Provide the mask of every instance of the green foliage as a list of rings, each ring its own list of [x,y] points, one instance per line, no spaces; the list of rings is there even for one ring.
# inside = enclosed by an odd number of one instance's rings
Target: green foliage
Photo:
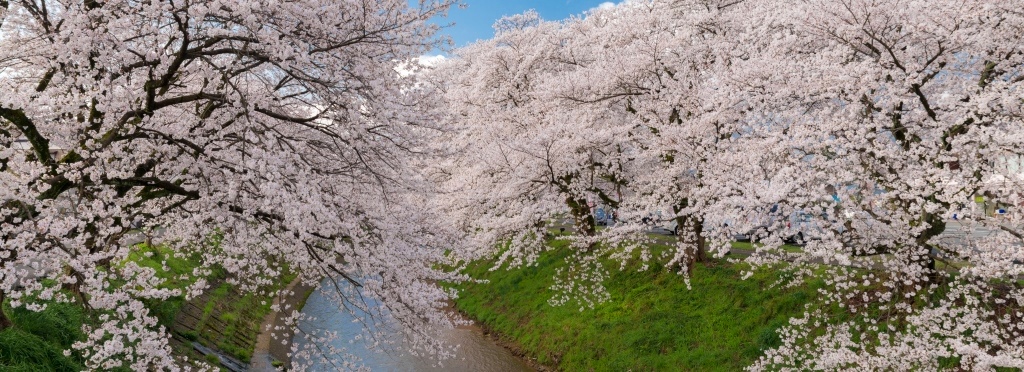
[[[823,283],[815,282],[785,290],[774,285],[782,273],[763,272],[741,281],[741,267],[713,259],[708,266],[697,264],[692,279],[692,290],[687,288],[681,276],[663,269],[640,271],[638,265],[629,266],[624,271],[612,270],[606,284],[612,300],[581,312],[578,306],[551,307],[547,302],[554,294],[550,289],[556,269],[564,267],[568,250],[564,241],[552,241],[553,250],[541,256],[536,266],[507,270],[489,271],[492,262],[471,263],[468,273],[490,283],[460,285],[461,292],[455,306],[485,326],[509,337],[540,362],[564,370],[740,370],[758,358],[766,348],[777,347],[780,341],[777,330],[788,322],[789,318],[803,313],[805,304],[815,298],[816,291]]]
[[[247,362],[251,359],[252,355],[252,350],[240,347],[232,343],[226,342],[222,342],[217,345],[217,348],[223,352],[228,354],[241,361]]]
[[[139,244],[133,248],[128,260],[144,267],[153,268],[156,272],[157,277],[164,281],[160,288],[178,289],[183,292],[198,279],[193,274],[193,270],[202,266],[197,255],[182,257],[175,254],[173,248],[166,246],[157,246],[153,247],[143,244]],[[164,300],[146,301],[147,306],[153,314],[166,329],[172,328],[175,317],[185,303],[184,296],[177,296]]]
[[[189,341],[197,341],[199,337],[197,332],[193,330],[189,330],[187,331],[181,332],[180,335],[185,339]]]
[[[170,246],[159,246],[151,247],[141,243],[133,248],[128,260],[134,262],[140,266],[155,269],[158,277],[164,280],[163,288],[174,288],[183,290],[193,283],[197,278],[192,275],[193,270],[203,265],[198,255],[181,256]]]
[[[63,351],[71,348],[72,343],[85,337],[79,328],[87,318],[81,308],[74,304],[58,303],[50,303],[43,312],[33,312],[23,308],[11,309],[5,305],[5,310],[16,325],[0,332],[0,370],[7,371],[80,371],[84,369],[80,361],[72,357],[64,356]]]
[[[64,356],[62,352],[71,348],[71,344],[84,338],[81,330],[82,324],[89,324],[95,315],[89,316],[79,304],[72,304],[49,302],[46,310],[37,313],[23,309],[6,309],[15,325],[11,328],[0,332],[0,371],[78,371],[85,370],[80,360]],[[249,294],[239,294],[230,284],[222,283],[208,292],[207,302],[198,304],[204,311],[204,322],[214,317],[226,325],[221,334],[199,326],[200,331],[190,330],[179,333],[183,338],[213,346],[243,361],[248,361],[252,353],[251,347],[247,349],[229,341],[242,332],[245,338],[254,340],[264,316],[270,311],[271,298]],[[134,247],[129,257],[122,265],[132,262],[155,270],[158,277],[165,281],[160,287],[184,290],[198,279],[193,273],[194,269],[202,267],[199,255],[182,256],[176,255],[173,248],[165,246],[152,247],[140,244]],[[146,301],[147,306],[167,330],[173,329],[174,320],[186,302],[182,295],[163,300]],[[206,279],[212,281],[226,278],[226,272],[218,267],[213,267]],[[294,279],[297,274],[289,273],[282,278],[282,285]]]
[[[230,313],[225,313],[221,314],[219,318],[223,321],[227,323],[230,323],[237,322],[239,318],[237,314],[236,313],[232,313],[228,312]]]
[[[152,315],[157,317],[159,324],[165,327],[165,329],[172,329],[174,319],[178,312],[185,303],[184,298],[180,296],[176,296],[163,301],[155,300],[145,301],[146,305],[152,313]]]

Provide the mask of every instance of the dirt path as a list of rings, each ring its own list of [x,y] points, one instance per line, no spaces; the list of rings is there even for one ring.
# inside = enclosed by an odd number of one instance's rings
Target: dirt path
[[[250,365],[250,371],[260,372],[267,371],[277,371],[273,364],[275,360],[281,362],[284,367],[290,364],[290,352],[292,340],[294,333],[291,327],[287,326],[286,320],[293,310],[301,310],[296,308],[314,288],[301,283],[301,279],[296,278],[274,299],[273,304],[280,307],[280,311],[272,311],[266,315],[261,326],[261,331],[257,338]]]

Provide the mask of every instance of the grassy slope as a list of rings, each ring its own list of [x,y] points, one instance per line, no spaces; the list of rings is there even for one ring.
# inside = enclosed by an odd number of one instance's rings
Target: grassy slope
[[[91,321],[92,317],[76,304],[64,304],[51,302],[43,312],[37,313],[21,308],[15,310],[4,304],[6,312],[10,315],[15,325],[11,328],[0,332],[0,371],[80,371],[84,369],[80,361],[74,357],[65,357],[62,351],[70,349],[73,342],[84,338],[80,326]],[[221,282],[217,287],[209,289],[208,301],[200,306],[207,310],[204,316],[217,318],[226,324],[222,335],[214,334],[205,329],[191,336],[210,347],[217,347],[247,363],[253,349],[245,350],[227,342],[237,332],[244,332],[254,340],[264,316],[270,311],[271,299],[251,294],[238,294],[230,284]],[[140,246],[139,251],[133,253],[130,259],[140,265],[156,269],[159,277],[165,280],[164,287],[184,289],[198,278],[180,276],[191,273],[200,264],[194,259],[173,257],[167,248],[150,249]],[[175,317],[185,304],[184,296],[177,296],[164,301],[152,301],[147,304],[152,312],[166,329],[172,329]],[[210,281],[224,278],[223,272],[215,272]],[[282,279],[281,287],[294,278],[293,274]],[[141,254],[147,250],[154,254],[148,256]],[[184,354],[191,350],[175,350]],[[166,263],[167,271],[162,268]]]
[[[240,345],[236,342],[236,337],[254,341],[264,318],[270,311],[272,299],[252,293],[241,293],[232,285],[223,281],[225,275],[223,271],[215,270],[212,276],[206,279],[214,284],[202,300],[193,300],[194,304],[203,310],[200,322],[196,325],[196,331],[185,331],[184,338],[193,341],[198,341],[208,347],[217,348],[243,362],[248,362],[252,355],[254,344],[244,343]],[[172,257],[167,249],[159,248],[152,251],[157,253],[149,257],[139,254],[131,256],[140,265],[156,269],[159,276],[167,281],[166,286],[183,290],[196,279],[179,280],[182,275],[187,276],[199,265],[198,261]],[[184,298],[180,296],[149,305],[157,313],[161,324],[173,330],[175,317],[185,304]],[[271,291],[275,291],[285,286],[297,276],[293,272],[285,275]],[[217,322],[216,328],[207,324],[211,322]],[[165,263],[168,270],[164,271],[161,266]],[[191,350],[180,350],[178,352],[185,353]]]
[[[612,268],[610,277],[605,283],[612,297],[611,301],[580,312],[578,306],[551,307],[546,301],[554,295],[550,288],[557,268],[564,267],[565,242],[554,241],[555,251],[543,254],[536,266],[511,270],[488,271],[492,263],[483,262],[472,265],[468,272],[476,278],[488,279],[490,283],[461,285],[461,296],[456,303],[458,308],[490,329],[509,338],[522,347],[523,351],[543,364],[563,370],[739,370],[753,362],[765,348],[776,346],[779,341],[775,331],[791,317],[804,312],[804,304],[814,299],[819,282],[792,289],[766,289],[779,278],[771,273],[759,273],[746,280],[739,280],[742,271],[732,264],[716,260],[709,266],[698,265],[692,279],[692,290],[688,290],[679,274],[655,269],[641,272],[633,268],[622,271]]]
[[[194,269],[200,267],[200,262],[195,258],[182,258],[174,256],[170,248],[164,247],[148,247],[140,245],[129,255],[129,260],[135,262],[140,266],[155,269],[157,277],[164,281],[163,288],[169,288],[178,289],[184,292],[188,286],[194,283],[198,279],[190,276]],[[159,323],[169,330],[172,326],[175,316],[185,303],[184,296],[176,296],[163,301],[154,301],[147,304],[153,314],[159,319]],[[222,274],[214,272],[214,277]]]
[[[22,308],[14,309],[5,306],[5,310],[16,325],[0,332],[0,371],[80,371],[84,369],[80,361],[63,355],[63,351],[71,348],[71,344],[84,336],[80,330],[81,324],[85,321],[86,317],[82,309],[75,304],[49,304],[48,309],[37,313]]]
[[[218,348],[223,352],[243,362],[249,362],[253,352],[251,344],[240,345],[232,341],[238,337],[255,340],[264,317],[270,313],[271,298],[265,297],[250,293],[241,293],[233,286],[222,281],[225,273],[215,270],[213,275],[206,280],[214,284],[200,303],[194,300],[194,304],[203,309],[202,319],[197,326],[198,331],[185,331],[182,335],[185,339],[198,341],[206,346]],[[154,255],[147,257],[141,254],[135,254],[131,257],[141,265],[156,268],[159,277],[167,281],[165,286],[183,290],[196,279],[180,280],[181,276],[187,276],[199,265],[198,261],[173,257],[166,248],[159,248]],[[174,320],[185,302],[183,297],[179,296],[165,301],[150,304],[160,319],[160,323],[169,329],[174,329]],[[296,278],[293,273],[285,276],[273,290],[281,289]],[[205,325],[217,318],[220,333],[216,333]],[[166,263],[168,270],[164,272],[162,263]],[[178,350],[179,353],[185,353],[189,350]]]

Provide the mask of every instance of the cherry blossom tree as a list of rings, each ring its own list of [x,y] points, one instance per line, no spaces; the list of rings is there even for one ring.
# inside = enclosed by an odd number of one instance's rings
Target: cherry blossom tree
[[[285,266],[312,283],[324,277],[337,278],[343,287],[382,300],[377,314],[402,323],[407,334],[424,344],[433,344],[422,324],[451,324],[437,309],[451,294],[430,283],[458,279],[432,265],[443,260],[448,241],[443,233],[425,229],[435,217],[421,207],[423,186],[410,163],[427,156],[423,143],[437,133],[434,100],[417,87],[418,74],[400,73],[399,67],[438,44],[428,18],[445,13],[455,0],[348,2],[306,0],[293,2],[249,1],[132,2],[128,1],[0,1],[0,88],[6,92],[0,99],[0,230],[2,261],[0,291],[13,305],[39,309],[33,298],[75,301],[104,314],[102,328],[87,329],[89,338],[76,346],[91,368],[127,367],[141,369],[173,367],[166,336],[140,301],[183,294],[159,288],[152,269],[123,264],[131,251],[133,225],[162,228],[162,239],[182,254],[200,254],[205,267],[222,266],[242,288],[253,289],[277,279]],[[224,236],[215,250],[198,243],[214,233]],[[51,278],[65,288],[43,286],[39,278]],[[202,292],[202,280],[186,293],[190,297]],[[347,297],[357,307],[367,303]]]
[[[734,40],[729,89],[758,117],[738,140],[754,147],[773,137],[786,146],[774,149],[780,158],[790,158],[778,168],[794,170],[776,199],[811,219],[799,229],[776,225],[773,236],[810,235],[805,257],[830,263],[828,302],[860,313],[855,321],[826,327],[814,313],[793,323],[785,346],[763,358],[756,369],[798,365],[825,368],[934,368],[945,358],[959,362],[963,368],[1019,367],[1024,359],[1019,319],[1023,289],[1014,282],[1021,272],[1020,216],[991,216],[977,210],[964,216],[977,195],[996,203],[1016,204],[1021,174],[1010,165],[1021,155],[1021,49],[1021,13],[1006,3],[983,1],[804,1],[780,10],[781,2],[748,1],[735,21],[747,29]],[[947,236],[954,213],[960,236]],[[889,323],[864,309],[882,310]],[[972,233],[979,229],[992,233],[984,238]]]
[[[593,237],[597,231],[592,209],[596,203],[616,204],[617,200],[615,177],[620,128],[605,124],[624,119],[622,114],[609,108],[575,104],[561,94],[570,70],[575,68],[571,49],[563,40],[570,31],[559,22],[541,21],[535,11],[499,20],[495,39],[481,42],[459,50],[457,56],[436,71],[439,86],[451,110],[449,115],[453,136],[446,145],[456,144],[459,150],[446,166],[439,170],[452,195],[450,207],[461,218],[462,230],[474,232],[480,246],[492,246],[509,238],[520,242],[525,252],[537,252],[550,220],[569,217],[580,237]],[[582,242],[584,249],[593,249],[593,241]]]
[[[745,1],[635,1],[558,23],[518,18],[497,39],[462,50],[443,84],[462,153],[449,164],[468,173],[447,173],[450,190],[458,190],[464,230],[481,239],[472,245],[488,251],[513,237],[513,248],[528,240],[538,249],[544,221],[574,206],[561,198],[599,195],[585,184],[567,193],[551,181],[597,164],[615,164],[615,186],[626,191],[614,202],[635,217],[661,209],[690,229],[673,262],[684,263],[703,252],[701,238],[711,238],[723,252],[731,236],[755,227],[756,253],[745,260],[757,267],[794,261],[796,273],[827,278],[823,300],[853,313],[856,320],[828,325],[823,312],[810,312],[784,331],[784,346],[772,351],[752,368],[929,368],[954,361],[965,368],[1019,367],[1022,359],[1020,317],[1022,307],[1020,214],[992,215],[972,206],[979,197],[996,206],[1019,205],[1021,141],[1021,14],[1014,5],[995,1]],[[590,233],[586,212],[575,218],[584,240],[593,243],[613,235]],[[778,250],[789,239],[806,244],[797,257]],[[583,154],[587,161],[556,162]],[[615,133],[613,140],[597,141],[603,133]]]
[[[800,188],[787,193],[790,200],[820,217],[833,212],[820,231],[852,250],[849,254],[865,254],[910,249],[895,255],[914,258],[927,271],[934,271],[935,257],[972,256],[971,250],[957,252],[934,239],[945,229],[946,220],[977,195],[988,195],[992,201],[1012,204],[1016,195],[1009,191],[1022,180],[1006,166],[1019,155],[1016,127],[1008,124],[1019,117],[1012,92],[1018,82],[1015,58],[1020,58],[1009,39],[1016,37],[1015,14],[993,4],[951,2],[950,6],[963,5],[955,18],[936,5],[913,2],[922,15],[912,15],[913,11],[889,13],[885,6],[859,2],[835,6],[810,2],[783,16],[754,15],[765,19],[762,32],[775,32],[774,42],[759,46],[748,39],[737,41],[736,53],[746,55],[736,61],[734,80],[751,88],[736,88],[748,97],[746,102],[763,116],[749,135],[740,136],[756,142],[769,135],[788,142],[785,150],[792,155],[791,165],[804,170]],[[1011,220],[989,218],[978,212],[965,222],[986,224],[1008,222],[992,226],[1016,235]],[[978,100],[993,107],[978,107]],[[778,5],[762,2],[765,9]],[[749,38],[767,39],[759,33]],[[856,27],[840,26],[865,23]]]
[[[435,80],[449,107],[450,138],[443,146],[456,146],[455,155],[435,171],[447,191],[443,208],[452,216],[454,228],[466,233],[469,248],[477,258],[492,254],[497,247],[505,249],[498,265],[509,262],[514,266],[531,263],[547,246],[544,241],[552,224],[571,223],[572,268],[558,275],[556,287],[566,295],[552,300],[556,304],[573,299],[591,305],[607,296],[600,281],[606,272],[599,259],[610,245],[600,244],[595,209],[615,210],[625,192],[627,171],[635,144],[629,117],[622,99],[590,100],[577,94],[576,89],[587,89],[588,65],[600,62],[583,36],[595,31],[577,19],[560,22],[542,21],[535,12],[505,18],[495,24],[497,37],[458,50],[456,56],[435,71]]]
[[[738,168],[721,166],[726,161],[741,163],[735,159],[745,153],[731,148],[728,141],[738,132],[736,111],[720,83],[721,76],[716,73],[730,60],[726,49],[721,47],[733,31],[724,27],[720,18],[738,3],[730,1],[667,1],[663,2],[626,2],[610,9],[596,11],[581,22],[597,24],[603,32],[594,32],[590,40],[580,43],[594,46],[597,62],[589,67],[591,71],[586,90],[577,90],[576,95],[591,102],[619,97],[625,103],[620,106],[630,115],[634,138],[633,173],[624,178],[630,181],[630,192],[623,204],[624,214],[644,215],[661,214],[661,218],[674,220],[680,243],[671,262],[688,270],[694,262],[704,260],[708,249],[707,236],[716,236],[717,241],[725,241],[731,234],[724,223],[722,210],[715,208],[715,201],[724,196],[721,187],[747,178],[749,174]],[[705,221],[709,215],[714,221]]]

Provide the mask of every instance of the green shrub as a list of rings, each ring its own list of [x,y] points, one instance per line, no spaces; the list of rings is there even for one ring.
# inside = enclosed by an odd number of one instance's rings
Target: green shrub
[[[179,334],[184,338],[189,341],[197,341],[199,337],[197,332],[193,330],[187,330],[189,331],[180,332]]]
[[[234,313],[225,313],[221,314],[219,318],[226,323],[232,323],[237,321],[238,319],[238,315]]]

